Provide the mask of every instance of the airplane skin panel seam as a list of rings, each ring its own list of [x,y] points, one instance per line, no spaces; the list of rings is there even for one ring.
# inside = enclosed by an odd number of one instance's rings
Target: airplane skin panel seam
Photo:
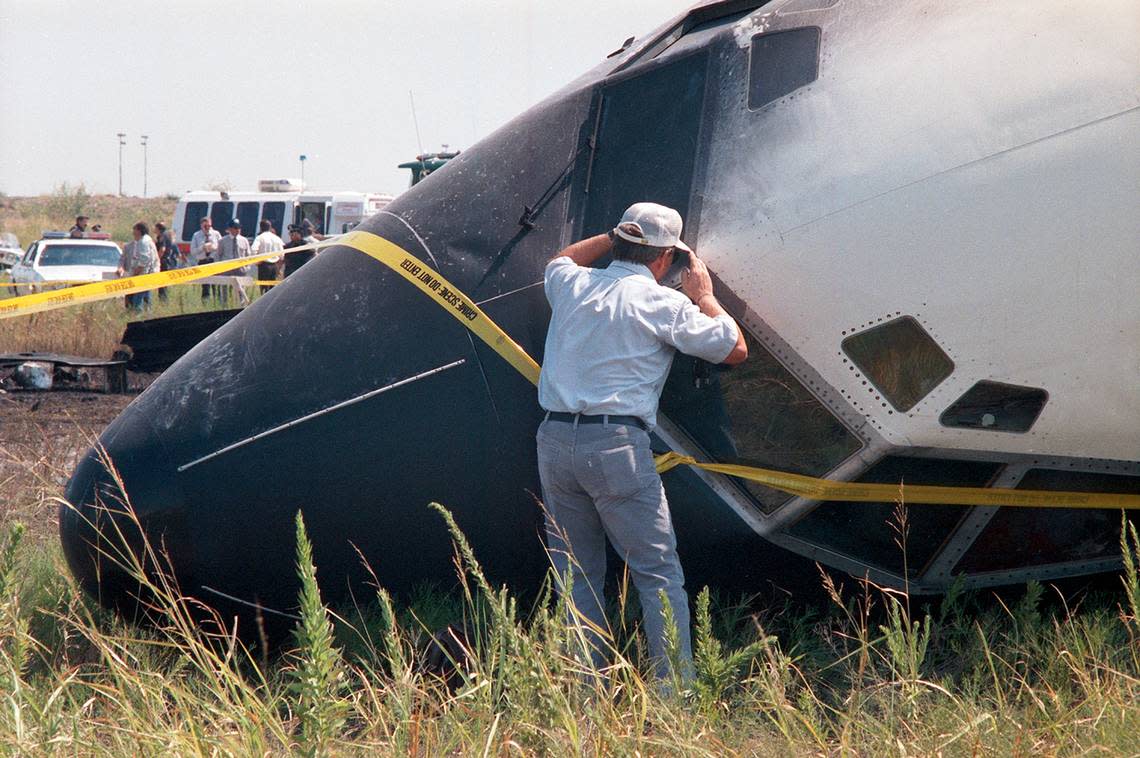
[[[957,164],[859,200],[783,230],[781,237],[829,218],[898,192],[951,173],[972,167],[998,157],[1024,149],[1098,125],[1139,110],[1140,106],[1135,106],[1105,116],[1000,150],[979,158]],[[775,224],[778,231],[780,225]]]
[[[870,456],[872,463],[886,456],[899,455],[928,459],[970,460],[1005,464],[991,485],[1014,489],[1028,470],[1037,469],[1140,476],[1140,463],[1119,462],[1073,458],[1035,457],[1024,454],[1003,454],[992,451],[901,447],[885,445],[875,448]],[[810,559],[818,560],[832,567],[858,575],[866,572],[875,581],[899,588],[903,587],[902,577],[866,563],[851,555],[792,536],[782,530],[815,510],[822,502],[797,498],[782,506],[768,518],[768,529],[760,535],[776,544]],[[956,577],[951,571],[1000,508],[974,507],[959,523],[923,569],[923,573],[908,583],[914,591],[943,592]],[[964,578],[969,587],[997,586],[1018,579],[1042,579],[1107,570],[1120,567],[1120,559],[1104,558],[968,575]],[[859,472],[847,477],[832,477],[852,480]]]

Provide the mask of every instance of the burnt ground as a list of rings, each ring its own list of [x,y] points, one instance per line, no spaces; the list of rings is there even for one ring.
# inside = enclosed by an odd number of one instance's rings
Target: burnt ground
[[[55,539],[57,532],[57,502],[75,465],[101,432],[152,379],[151,375],[132,374],[130,378],[131,392],[127,394],[107,394],[103,392],[68,389],[45,391],[15,390],[0,391],[0,536],[16,520],[27,526],[29,542],[40,543]]]

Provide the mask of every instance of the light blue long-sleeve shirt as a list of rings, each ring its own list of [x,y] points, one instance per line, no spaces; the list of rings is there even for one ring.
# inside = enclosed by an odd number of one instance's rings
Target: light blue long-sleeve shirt
[[[738,336],[736,323],[728,316],[708,317],[681,292],[659,285],[646,265],[616,260],[603,270],[578,266],[568,256],[559,256],[546,265],[545,290],[552,311],[539,387],[539,403],[545,410],[587,414],[633,415],[654,427],[660,394],[669,373],[675,350],[720,364],[734,349]]]

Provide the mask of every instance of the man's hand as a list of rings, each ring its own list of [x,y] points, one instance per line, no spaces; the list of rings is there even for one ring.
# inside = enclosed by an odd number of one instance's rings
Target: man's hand
[[[690,264],[682,273],[682,291],[696,304],[700,307],[702,298],[709,297],[714,299],[712,279],[704,262],[693,253],[689,256]]]
[[[729,316],[714,295],[711,276],[705,264],[695,253],[691,253],[689,267],[682,272],[682,291],[696,304],[704,315],[714,318],[722,315]],[[728,365],[736,365],[747,359],[747,347],[742,329],[736,324],[737,342],[733,349],[723,362]]]

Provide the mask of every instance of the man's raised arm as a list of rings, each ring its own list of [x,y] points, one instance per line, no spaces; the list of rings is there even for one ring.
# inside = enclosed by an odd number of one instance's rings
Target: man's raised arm
[[[611,251],[612,241],[609,234],[600,234],[574,243],[557,253],[553,258],[565,256],[570,258],[577,265],[587,267]]]

